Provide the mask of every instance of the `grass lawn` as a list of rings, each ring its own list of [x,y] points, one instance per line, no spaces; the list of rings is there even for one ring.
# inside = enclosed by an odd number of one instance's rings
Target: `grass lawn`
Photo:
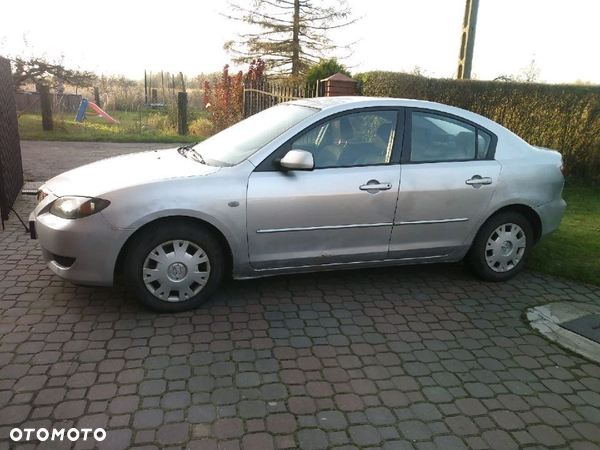
[[[583,185],[567,181],[563,195],[568,205],[564,218],[558,230],[535,247],[528,267],[548,274],[555,275],[576,281],[600,286],[600,187]]]
[[[129,112],[118,111],[107,113],[120,122],[119,124],[111,124],[103,118],[88,112],[85,120],[81,123],[75,122],[75,113],[54,114],[54,131],[45,133],[42,129],[41,113],[24,114],[18,121],[21,140],[49,140],[72,141],[141,142],[174,143],[201,141],[197,136],[180,136],[173,130],[166,130],[157,128],[157,122],[164,122],[164,120],[151,120],[151,115],[166,116],[165,112],[157,111]]]

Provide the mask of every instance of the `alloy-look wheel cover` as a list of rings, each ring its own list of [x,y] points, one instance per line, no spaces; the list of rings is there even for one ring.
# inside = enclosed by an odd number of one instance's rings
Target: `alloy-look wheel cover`
[[[160,300],[171,302],[178,302],[188,300],[200,292],[208,281],[211,269],[209,258],[203,249],[194,243],[186,240],[172,240],[159,245],[150,252],[144,262],[142,271],[143,281],[149,292]]]
[[[522,259],[525,253],[527,243],[525,233],[521,227],[513,223],[508,223],[499,226],[492,232],[487,241],[485,249],[485,257],[488,267],[493,271],[497,273],[505,273],[515,268]]]

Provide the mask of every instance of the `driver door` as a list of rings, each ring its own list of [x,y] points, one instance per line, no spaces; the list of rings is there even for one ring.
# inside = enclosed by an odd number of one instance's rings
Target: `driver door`
[[[250,264],[255,270],[334,264],[385,259],[387,255],[398,194],[400,178],[399,152],[402,139],[402,110],[365,110],[324,120],[292,139],[262,163],[249,177],[247,197],[247,224]],[[300,149],[312,152],[316,165],[313,171],[281,170],[273,162],[292,149]]]

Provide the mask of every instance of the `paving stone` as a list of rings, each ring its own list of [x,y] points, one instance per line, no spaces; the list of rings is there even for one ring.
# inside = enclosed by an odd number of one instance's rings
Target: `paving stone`
[[[515,450],[519,447],[517,443],[511,438],[509,434],[504,431],[500,430],[492,430],[483,432],[482,437],[488,444],[491,448],[501,450]]]
[[[54,415],[55,419],[59,420],[72,419],[80,417],[84,413],[86,406],[86,401],[82,400],[72,401],[64,402],[58,405],[54,410]]]
[[[133,423],[133,427],[137,429],[154,429],[158,427],[162,424],[164,416],[164,412],[159,409],[152,409],[148,410],[142,410],[135,413]]]
[[[422,422],[416,421],[409,421],[407,422],[400,422],[398,425],[401,435],[403,438],[413,441],[418,440],[429,439],[432,435],[431,431],[427,425]]]
[[[217,389],[212,393],[211,398],[212,403],[216,405],[223,405],[234,404],[238,402],[240,398],[240,394],[238,389],[234,388],[223,388],[221,389]]]
[[[345,429],[347,425],[346,419],[344,415],[341,411],[324,411],[317,414],[317,422],[319,427],[325,430],[338,430]]]
[[[156,435],[157,441],[162,445],[166,445],[179,444],[189,441],[189,425],[186,423],[178,423],[176,424],[172,424],[164,425],[158,429]]]
[[[297,433],[297,437],[299,444],[299,448],[303,450],[324,450],[328,448],[328,442],[326,433],[321,430],[315,429],[310,430],[302,430]]]
[[[479,433],[479,430],[473,421],[469,417],[463,416],[454,416],[448,417],[445,421],[454,434],[459,436],[470,435],[474,435]]]
[[[199,405],[190,407],[188,411],[188,419],[190,422],[195,424],[200,423],[209,423],[215,420],[216,416],[216,410],[215,406],[211,405]]]
[[[273,450],[275,449],[273,437],[266,433],[259,433],[255,434],[244,435],[242,442],[244,450]]]
[[[349,433],[351,438],[353,442],[360,446],[377,445],[381,442],[382,438],[379,432],[375,427],[368,425],[360,425],[358,426],[354,426],[349,428]]]
[[[242,436],[244,432],[244,428],[242,420],[235,418],[229,418],[227,419],[219,419],[213,424],[212,431],[215,436],[220,439],[225,439],[236,438]]]
[[[378,407],[374,408],[369,408],[365,410],[366,415],[370,423],[377,426],[393,424],[396,420],[396,418],[392,412],[388,408],[384,407]]]
[[[244,419],[259,418],[265,417],[267,414],[267,406],[265,402],[261,400],[256,400],[252,401],[242,401],[238,404],[238,408],[239,416]]]
[[[292,433],[296,430],[297,426],[296,421],[293,415],[285,413],[283,414],[279,414],[269,415],[267,418],[267,429],[271,432],[276,434],[285,433]]]
[[[161,407],[167,410],[176,409],[182,409],[187,407],[191,402],[191,394],[186,391],[178,391],[174,392],[169,392],[164,395],[161,399]]]

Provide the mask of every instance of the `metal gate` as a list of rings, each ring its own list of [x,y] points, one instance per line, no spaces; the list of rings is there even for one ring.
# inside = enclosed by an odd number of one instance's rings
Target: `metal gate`
[[[4,227],[4,221],[8,219],[9,213],[19,194],[24,182],[23,175],[21,152],[13,84],[10,63],[7,59],[0,57],[0,216]]]

